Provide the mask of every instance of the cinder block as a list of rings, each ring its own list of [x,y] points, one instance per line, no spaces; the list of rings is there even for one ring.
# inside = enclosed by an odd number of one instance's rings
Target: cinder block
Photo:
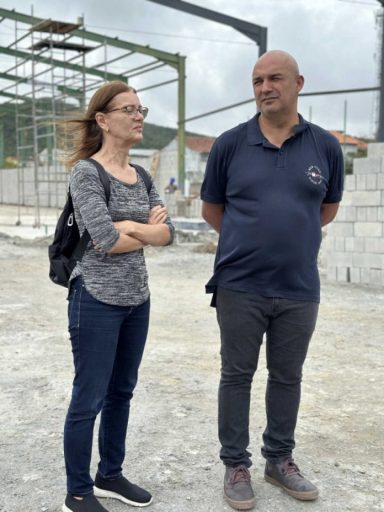
[[[332,236],[328,236],[330,235],[328,233],[326,237],[322,242],[322,246],[326,252],[333,252],[335,249],[335,241],[336,237]]]
[[[353,160],[353,173],[357,176],[358,174],[362,174],[377,173],[382,172],[381,168],[382,166],[382,157],[369,157],[365,158],[357,158]]]
[[[354,225],[354,235],[358,237],[366,237],[364,236],[378,237],[382,236],[383,232],[383,223],[379,222],[355,222]]]
[[[337,282],[346,282],[350,281],[349,273],[349,269],[348,269],[344,267],[337,267]]]
[[[344,252],[345,250],[345,237],[335,237],[335,244],[334,248],[336,252]]]
[[[364,243],[366,251],[372,253],[384,254],[384,238],[382,237],[364,237]]]
[[[353,195],[357,192],[355,191],[348,191],[344,190],[342,200],[342,204],[345,206],[352,205],[353,203]]]
[[[354,252],[363,253],[365,250],[365,238],[363,237],[346,237],[345,240],[345,250],[348,252]]]
[[[369,268],[361,268],[360,271],[360,275],[361,283],[364,284],[370,284],[370,272]]]
[[[378,208],[380,207],[367,207],[367,221],[370,222],[377,222],[378,220]]]
[[[363,191],[367,190],[367,178],[368,174],[366,173],[362,174],[356,174],[356,190],[360,190],[358,191],[365,190]]]
[[[354,223],[350,222],[338,222],[336,218],[336,220],[328,226],[328,233],[336,237],[337,236],[345,236],[345,237],[354,235],[354,228],[353,230]]]
[[[382,197],[382,193],[384,197],[384,192],[378,191],[356,191],[351,193],[351,204],[355,206],[379,206],[383,204]]]
[[[378,213],[379,207],[375,206],[370,206],[372,207],[357,207],[356,217],[358,222],[377,222],[378,220]]]
[[[350,271],[350,279],[351,283],[355,283],[358,284],[361,282],[360,269],[358,268],[351,268]]]
[[[378,174],[370,174],[366,175],[366,189],[369,190],[376,190],[377,188],[378,178]],[[384,176],[384,174],[380,174],[380,176]]]
[[[337,213],[337,220],[340,221],[354,221],[358,220],[357,217],[357,210],[358,208],[356,207],[345,205],[342,202]]]
[[[378,221],[380,221],[384,222],[384,206],[380,206],[379,208],[378,206]]]
[[[332,281],[336,281],[337,279],[337,270],[335,266],[333,266],[329,265],[328,267],[327,265],[327,270],[326,275],[328,280]]]
[[[383,268],[383,264],[384,256],[380,254],[370,253],[360,253],[362,254],[354,253],[352,255],[353,267],[357,267],[369,269],[372,268],[379,268],[379,269]]]
[[[354,254],[353,253],[343,252],[333,252],[332,255],[332,263],[336,265],[338,267],[352,267],[353,265],[353,258]]]
[[[350,174],[345,176],[344,186],[344,190],[347,191],[355,191],[356,189],[356,177],[354,174]]]
[[[363,207],[359,206],[361,207],[357,207],[357,221],[362,222],[367,221],[367,213],[368,215],[367,207]]]
[[[384,156],[384,143],[374,142],[372,143],[368,143],[368,146],[367,151],[368,157],[377,157]]]
[[[383,274],[384,276],[383,270],[375,269],[370,269],[370,284],[374,286],[382,286],[383,284]]]
[[[377,189],[382,190],[384,189],[384,173],[382,173],[377,175]]]

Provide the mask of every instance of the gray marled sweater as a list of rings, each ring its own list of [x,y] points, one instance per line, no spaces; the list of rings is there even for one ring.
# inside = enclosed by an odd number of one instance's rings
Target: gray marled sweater
[[[96,168],[90,161],[80,160],[75,164],[70,177],[70,189],[73,200],[75,217],[81,235],[86,227],[92,239],[102,249],[102,253],[95,250],[93,244],[89,244],[81,262],[75,267],[70,279],[82,275],[87,290],[95,299],[108,304],[122,306],[135,306],[141,304],[149,298],[148,278],[143,249],[121,254],[111,254],[107,253],[114,245],[118,239],[119,235],[113,224],[114,221],[129,220],[142,223],[147,223],[150,209],[162,203],[154,184],[152,187],[149,196],[144,182],[139,174],[137,174],[137,183],[130,185],[121,181],[109,174],[111,189],[111,194],[107,208],[104,188],[101,182]],[[167,222],[173,238],[174,227],[168,217]]]

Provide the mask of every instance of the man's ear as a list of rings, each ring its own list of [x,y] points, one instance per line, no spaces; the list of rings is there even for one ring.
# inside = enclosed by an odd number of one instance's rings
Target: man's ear
[[[296,78],[297,90],[298,94],[301,91],[304,85],[304,77],[302,75],[298,75]]]

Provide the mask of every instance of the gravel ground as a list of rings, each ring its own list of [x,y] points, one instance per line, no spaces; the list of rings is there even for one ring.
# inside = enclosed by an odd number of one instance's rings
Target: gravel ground
[[[211,273],[213,254],[193,252],[194,245],[184,244],[158,250],[150,249],[147,253],[152,295],[152,316],[149,338],[132,407],[125,466],[126,475],[149,489],[154,495],[152,512],[218,512],[231,510],[222,500],[223,467],[218,458],[218,443],[216,434],[217,392],[219,369],[219,342],[214,310],[209,307],[209,297],[204,295],[204,285]],[[265,421],[263,398],[266,376],[264,355],[254,382],[251,421],[251,442],[254,464],[251,470],[257,501],[256,510],[263,512],[384,511],[384,487],[383,322],[384,290],[323,282],[322,302],[317,329],[312,341],[305,369],[302,402],[297,430],[296,458],[302,469],[320,488],[320,498],[314,503],[297,502],[263,480],[263,461],[260,454],[261,435]],[[0,407],[1,446],[0,455],[0,511],[5,512],[59,512],[65,493],[65,480],[62,453],[62,428],[70,393],[72,374],[71,354],[66,327],[66,291],[50,283],[47,277],[47,260],[45,243],[2,237],[0,241],[1,289],[0,300],[0,344],[3,367],[0,377],[2,396]],[[110,512],[126,512],[131,508],[110,499],[103,502]]]

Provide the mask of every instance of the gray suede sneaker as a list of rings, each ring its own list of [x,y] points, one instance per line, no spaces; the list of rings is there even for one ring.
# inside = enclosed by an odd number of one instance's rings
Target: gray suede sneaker
[[[251,483],[251,477],[248,468],[244,465],[238,465],[236,466],[227,466],[226,469],[224,479],[224,496],[228,504],[233,508],[239,510],[251,510],[255,505],[255,498]]]
[[[288,458],[281,463],[273,464],[267,461],[266,463],[264,476],[266,481],[283,489],[291,496],[299,500],[309,501],[317,499],[319,494],[318,490],[314,484],[313,484],[302,475],[298,467],[294,462],[292,458]]]

